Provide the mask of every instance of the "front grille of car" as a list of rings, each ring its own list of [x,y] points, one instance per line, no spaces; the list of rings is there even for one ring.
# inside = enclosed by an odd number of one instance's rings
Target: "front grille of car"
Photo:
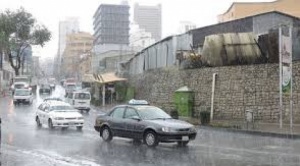
[[[183,128],[181,129],[177,129],[177,131],[184,132],[186,132],[190,130],[190,128]]]
[[[78,118],[64,118],[67,120],[76,120]]]

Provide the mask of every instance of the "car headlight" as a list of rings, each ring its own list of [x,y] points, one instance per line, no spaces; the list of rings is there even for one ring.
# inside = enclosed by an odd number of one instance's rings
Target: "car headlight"
[[[58,120],[64,120],[64,118],[60,117],[56,117],[53,119]]]
[[[79,120],[83,120],[85,118],[81,117],[76,118]]]
[[[163,127],[162,130],[164,132],[175,132],[175,129],[168,127]]]

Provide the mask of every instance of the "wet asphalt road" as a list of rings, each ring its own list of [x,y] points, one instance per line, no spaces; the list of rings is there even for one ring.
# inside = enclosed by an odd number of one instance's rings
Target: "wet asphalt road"
[[[35,100],[32,106],[22,105],[18,106],[14,106],[10,97],[0,98],[0,108],[2,120],[2,130],[1,165],[14,166],[82,166],[148,166],[152,165],[163,166],[263,166],[300,166],[300,140],[294,140],[248,135],[236,133],[229,133],[221,131],[211,131],[208,129],[199,129],[197,139],[190,143],[188,147],[177,147],[176,144],[160,144],[157,148],[153,149],[149,148],[144,145],[134,145],[131,140],[116,138],[109,144],[104,142],[100,139],[99,135],[93,128],[95,118],[101,111],[93,109],[89,114],[83,114],[85,118],[85,125],[82,132],[72,128],[65,130],[57,129],[50,131],[47,127],[37,128],[34,119],[35,112],[38,104],[42,101],[42,97],[38,95]],[[63,89],[59,86],[53,94],[55,96],[63,96]]]

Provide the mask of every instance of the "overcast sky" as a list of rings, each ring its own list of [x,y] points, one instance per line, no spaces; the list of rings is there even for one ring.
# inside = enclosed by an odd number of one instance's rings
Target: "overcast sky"
[[[37,19],[39,23],[46,25],[52,33],[52,40],[46,44],[46,46],[42,49],[34,52],[34,55],[38,55],[42,57],[54,57],[57,52],[58,44],[58,24],[60,20],[63,20],[68,17],[78,17],[80,22],[80,30],[92,33],[93,35],[93,29],[92,25],[93,21],[93,15],[98,7],[101,3],[118,4],[122,1],[120,0],[0,0],[0,10],[11,9],[13,10],[22,7],[29,12]],[[273,0],[150,0],[132,0],[128,0],[133,10],[133,5],[136,1],[141,4],[150,5],[162,4],[162,32],[164,37],[177,33],[180,21],[190,21],[195,23],[199,27],[200,27],[217,23],[217,15],[225,12],[230,6],[232,2],[248,2],[271,1]],[[133,14],[131,9],[131,11],[131,17]]]

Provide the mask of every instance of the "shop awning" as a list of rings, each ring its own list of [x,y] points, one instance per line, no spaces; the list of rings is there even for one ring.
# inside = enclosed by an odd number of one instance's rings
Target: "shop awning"
[[[95,82],[102,83],[102,84],[105,83],[109,83],[118,82],[124,81],[128,80],[125,78],[121,78],[115,75],[115,73],[105,73],[103,74],[95,74],[93,75]]]

